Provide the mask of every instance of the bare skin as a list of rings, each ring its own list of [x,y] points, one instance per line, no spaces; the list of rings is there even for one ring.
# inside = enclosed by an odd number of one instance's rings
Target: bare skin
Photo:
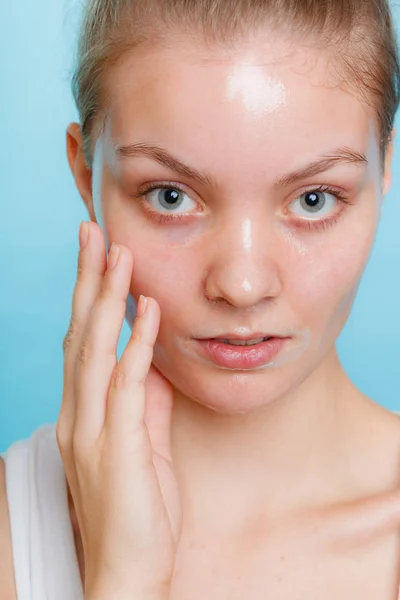
[[[400,443],[400,427],[399,418],[378,407],[369,405],[369,428],[371,445],[365,446],[366,457],[358,456],[359,485],[370,483],[370,473],[374,472],[376,489],[367,494],[335,504],[275,517],[273,522],[264,521],[249,523],[246,531],[224,536],[219,532],[201,532],[201,527],[184,530],[178,554],[171,596],[172,600],[204,598],[205,593],[211,598],[261,598],[266,593],[275,598],[320,598],[329,599],[362,597],[367,600],[397,599],[400,571],[399,523],[400,519]],[[5,496],[4,481],[1,481],[0,505],[1,525],[0,552],[1,562],[0,579],[5,600],[17,600],[13,575],[7,508]],[[70,503],[70,516],[74,533],[79,567],[84,582],[84,560],[78,525],[72,503]]]
[[[171,600],[236,599],[312,600],[397,599],[400,571],[400,420],[356,390],[340,364],[334,344],[347,318],[372,247],[383,197],[391,181],[391,151],[381,173],[374,110],[343,89],[315,84],[315,79],[294,67],[304,65],[304,55],[265,64],[265,43],[221,59],[215,54],[204,69],[205,55],[183,40],[175,48],[127,58],[110,75],[110,122],[97,146],[97,174],[85,167],[79,126],[71,124],[67,135],[69,164],[91,219],[102,227],[107,239],[129,247],[135,262],[130,291],[136,301],[141,292],[158,300],[163,318],[154,353],[154,364],[175,386],[172,428],[172,455],[182,497],[184,520],[171,588]],[[170,340],[191,338],[200,331],[227,331],[246,325],[253,331],[291,328],[298,357],[274,369],[237,373],[199,362]],[[298,222],[308,217],[302,211],[295,222],[281,212],[308,188],[326,184],[344,189],[352,202],[338,223],[319,232],[301,229]],[[148,182],[180,182],[191,203],[186,224],[157,224],[130,195]],[[161,145],[190,164],[212,173],[220,187],[206,186],[146,158],[116,161],[115,142],[145,141]],[[276,178],[340,146],[367,157],[367,165],[341,164],[276,191]],[[239,92],[249,76],[259,86],[268,81],[264,110]],[[82,579],[85,575],[79,529],[71,500],[70,509]],[[318,81],[328,72],[323,60],[312,73]],[[275,39],[268,52],[285,54],[286,46]],[[7,553],[9,538],[1,537]],[[196,213],[196,201],[203,210]]]
[[[359,484],[366,485],[365,475],[371,469],[375,475],[376,489],[369,494],[350,497],[345,501],[281,515],[271,522],[255,519],[247,525],[245,531],[226,535],[210,532],[202,533],[207,524],[203,523],[183,531],[172,589],[171,600],[211,598],[261,598],[265,593],[276,599],[297,598],[321,598],[328,599],[360,597],[370,599],[396,598],[400,584],[400,554],[399,533],[400,511],[400,423],[398,417],[372,404],[365,398],[358,399],[367,405],[370,419],[370,440],[372,445],[364,448],[369,461],[359,455]],[[84,582],[84,555],[72,499],[69,493],[69,507],[81,575]],[[377,478],[375,474],[384,472],[384,478]],[[350,570],[346,573],[346,565],[350,565]]]

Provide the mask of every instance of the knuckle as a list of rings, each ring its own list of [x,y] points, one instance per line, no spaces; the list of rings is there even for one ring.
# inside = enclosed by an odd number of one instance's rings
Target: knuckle
[[[151,341],[147,340],[143,340],[143,353],[147,353],[150,355],[152,355],[154,350],[154,343]]]
[[[113,370],[111,375],[110,382],[110,388],[116,390],[122,389],[123,388],[127,386],[128,380],[127,374],[117,365],[116,365]]]
[[[135,385],[145,383],[137,376],[135,376],[133,372],[127,373],[126,371],[122,370],[118,363],[114,368],[110,380],[110,389],[116,391]]]
[[[73,340],[76,339],[78,333],[78,329],[76,324],[72,317],[67,331],[62,343],[63,353],[66,354]]]
[[[83,260],[80,259],[83,257],[79,256],[79,258],[77,268],[77,278],[80,279],[84,278],[87,272],[88,272],[88,268]]]
[[[139,344],[141,340],[141,336],[139,332],[134,328],[131,334],[130,341],[133,345],[135,345]]]
[[[99,298],[101,302],[107,302],[111,300],[113,296],[113,291],[110,286],[108,282],[104,280],[101,289],[99,293]]]
[[[78,364],[84,366],[90,362],[94,355],[94,347],[93,343],[89,338],[85,337],[82,342],[79,348],[77,358]]]

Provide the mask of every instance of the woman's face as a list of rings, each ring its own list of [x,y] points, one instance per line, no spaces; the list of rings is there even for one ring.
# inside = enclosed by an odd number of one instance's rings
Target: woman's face
[[[232,413],[252,411],[273,401],[333,365],[335,341],[347,319],[373,243],[381,209],[383,182],[373,109],[340,86],[321,51],[299,47],[276,40],[245,45],[235,51],[207,50],[181,38],[173,47],[128,55],[108,75],[107,90],[111,92],[106,132],[97,140],[93,172],[93,214],[106,234],[107,245],[114,241],[129,246],[135,260],[126,317],[131,326],[135,313],[136,301],[141,294],[155,298],[161,307],[161,325],[154,353],[154,364],[182,394],[218,411]],[[252,338],[271,335],[287,337],[279,354],[247,368],[217,364],[202,354],[197,338],[226,338],[228,333]],[[178,171],[169,155],[187,167]],[[226,350],[235,357],[235,346]],[[156,189],[145,192],[150,183]],[[198,179],[190,169],[203,175]]]

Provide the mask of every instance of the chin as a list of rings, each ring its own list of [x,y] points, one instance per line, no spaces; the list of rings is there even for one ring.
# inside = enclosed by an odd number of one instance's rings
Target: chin
[[[222,369],[212,365],[195,364],[185,357],[175,356],[171,359],[167,352],[157,348],[153,360],[156,367],[171,383],[176,390],[176,395],[197,403],[206,408],[218,413],[232,416],[250,414],[266,408],[298,386],[308,375],[302,367],[299,362],[286,366],[255,371],[237,371]]]

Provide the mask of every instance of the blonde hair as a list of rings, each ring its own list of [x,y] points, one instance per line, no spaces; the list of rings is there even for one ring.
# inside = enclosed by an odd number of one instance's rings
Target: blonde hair
[[[112,0],[88,0],[84,12],[78,43],[76,64],[72,80],[72,90],[79,115],[87,165],[92,166],[94,144],[105,123],[107,104],[106,74],[128,49],[143,47],[153,47],[159,43],[166,45],[173,43],[177,31],[189,34],[193,40],[211,45],[231,45],[240,38],[260,32],[263,28],[285,32],[295,39],[312,35],[314,40],[332,48],[338,67],[343,68],[345,83],[373,105],[377,112],[381,149],[383,160],[389,143],[399,100],[399,87],[400,73],[398,49],[388,0]]]

